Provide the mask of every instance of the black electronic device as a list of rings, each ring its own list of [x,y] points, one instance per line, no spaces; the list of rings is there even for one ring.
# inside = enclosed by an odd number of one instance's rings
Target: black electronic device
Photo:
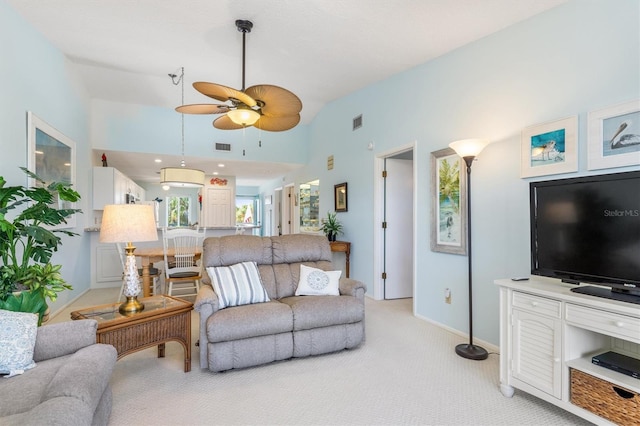
[[[609,351],[592,357],[592,363],[599,366],[639,379],[640,379],[640,360],[632,357]]]
[[[557,278],[573,284],[592,283],[607,287],[575,287],[572,291],[640,304],[640,171],[586,176],[575,178],[535,182],[530,182],[531,270],[532,274]]]

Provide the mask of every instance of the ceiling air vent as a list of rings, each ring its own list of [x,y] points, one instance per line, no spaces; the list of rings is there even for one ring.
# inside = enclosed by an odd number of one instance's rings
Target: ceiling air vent
[[[353,129],[354,131],[362,127],[362,115],[359,115],[353,119]]]
[[[215,143],[215,150],[218,151],[231,151],[231,145],[228,143]]]

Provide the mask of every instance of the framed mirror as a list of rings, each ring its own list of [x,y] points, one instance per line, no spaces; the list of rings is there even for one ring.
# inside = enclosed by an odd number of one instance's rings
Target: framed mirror
[[[28,135],[28,169],[47,183],[54,182],[62,182],[71,183],[75,187],[75,142],[29,111],[27,115]],[[59,228],[72,228],[76,226],[75,214],[67,219],[67,223],[57,227]],[[58,200],[58,208],[75,208],[75,203]],[[35,186],[37,182],[29,177],[28,186]]]
[[[319,199],[319,180],[315,180],[300,184],[300,200],[299,204],[300,210],[300,232],[320,232]]]

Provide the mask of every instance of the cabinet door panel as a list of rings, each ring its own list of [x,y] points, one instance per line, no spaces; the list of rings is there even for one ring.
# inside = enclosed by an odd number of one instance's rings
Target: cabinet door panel
[[[513,377],[523,381],[557,398],[561,398],[561,328],[559,320],[537,315],[524,311],[513,309],[513,360],[512,373]]]

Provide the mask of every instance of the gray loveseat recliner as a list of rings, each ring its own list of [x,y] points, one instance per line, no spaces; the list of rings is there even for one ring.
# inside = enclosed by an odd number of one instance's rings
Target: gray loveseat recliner
[[[328,271],[332,269],[330,245],[325,237],[313,235],[294,234],[275,237],[264,237],[240,235],[207,238],[204,242],[202,259],[204,268],[214,266],[228,266],[242,262],[253,261],[257,263],[262,282],[271,301],[219,309],[218,300],[206,271],[194,306],[200,315],[200,366],[215,371],[221,371],[252,366],[295,357],[302,357],[337,351],[358,346],[365,339],[364,315],[364,296],[366,288],[362,282],[347,278],[340,278],[340,296],[295,296],[300,274],[300,264]]]
[[[0,425],[107,425],[111,411],[112,397],[109,381],[117,358],[117,352],[112,345],[96,344],[97,321],[93,320],[79,320],[47,325],[38,328],[34,353],[35,367],[26,371],[21,375],[9,378],[0,378]]]

